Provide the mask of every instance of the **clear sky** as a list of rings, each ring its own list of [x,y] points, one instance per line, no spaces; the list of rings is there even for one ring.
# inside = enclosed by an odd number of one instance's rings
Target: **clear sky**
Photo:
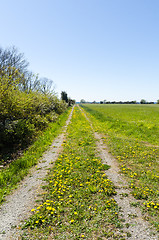
[[[60,94],[61,91],[66,91],[70,97],[79,101],[83,99],[90,101],[94,100],[98,101],[106,99],[107,101],[134,100],[140,101],[142,98],[148,101],[156,101],[159,97],[159,0],[0,0],[0,46],[4,48],[15,45],[21,53],[23,53],[30,64],[29,69],[35,73],[39,73],[39,77],[46,77],[53,80],[56,86],[56,91]]]

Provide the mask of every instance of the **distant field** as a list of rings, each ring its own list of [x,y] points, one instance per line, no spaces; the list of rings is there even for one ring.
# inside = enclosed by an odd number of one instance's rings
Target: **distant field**
[[[136,199],[141,199],[140,204],[146,217],[157,227],[159,227],[159,187],[158,189],[159,183],[159,105],[102,105],[86,104],[82,106],[86,111],[92,122],[95,130],[103,134],[103,137],[111,153],[118,159],[122,172],[128,178],[129,186],[132,190],[132,193]]]
[[[93,104],[88,104],[84,105],[85,109],[101,122],[105,124],[104,125],[108,131],[112,131],[112,130],[119,134],[133,138],[135,138],[147,142],[155,144],[159,144],[159,105],[114,105],[110,104],[112,105],[103,104],[105,105]]]

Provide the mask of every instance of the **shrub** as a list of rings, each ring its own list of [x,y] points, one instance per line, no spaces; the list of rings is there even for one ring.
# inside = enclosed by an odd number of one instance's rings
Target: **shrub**
[[[46,94],[36,91],[24,92],[19,89],[19,85],[20,79],[17,72],[17,78],[14,77],[13,80],[8,74],[4,74],[0,76],[0,147],[2,148],[10,143],[11,145],[18,144],[24,144],[29,142],[39,130],[46,128],[50,122],[56,121],[58,115],[64,112],[67,107],[66,103],[58,99],[56,95],[50,93]]]

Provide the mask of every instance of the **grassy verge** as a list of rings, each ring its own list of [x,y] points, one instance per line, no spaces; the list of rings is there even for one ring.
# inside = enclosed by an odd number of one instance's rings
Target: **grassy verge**
[[[51,144],[54,138],[60,133],[62,126],[64,126],[65,122],[68,117],[69,111],[67,110],[66,112],[59,116],[58,120],[55,122],[50,124],[48,128],[44,131],[42,135],[40,135],[36,141],[30,146],[28,150],[24,152],[23,156],[13,162],[6,168],[1,170],[0,173],[0,202],[1,204],[4,200],[6,195],[10,193],[12,189],[14,189],[19,181],[21,181],[28,172],[29,170],[32,166],[37,164],[39,159],[42,155],[48,148]]]
[[[105,143],[109,146],[110,151],[117,159],[119,161],[122,173],[127,177],[131,191],[133,195],[136,199],[140,200],[139,203],[143,211],[143,213],[146,219],[151,221],[159,231],[159,192],[158,188],[159,178],[159,148],[157,144],[159,140],[157,137],[159,130],[159,128],[155,122],[156,120],[153,121],[153,109],[155,116],[155,111],[158,111],[157,107],[152,109],[147,107],[147,116],[143,118],[144,124],[140,125],[142,117],[139,115],[142,115],[141,112],[145,112],[146,107],[140,108],[140,114],[137,116],[138,107],[130,106],[126,106],[125,111],[123,110],[123,106],[114,107],[108,106],[98,108],[96,107],[87,106],[83,108],[85,109],[92,122],[95,129],[100,133],[104,134],[104,139]],[[134,117],[136,120],[136,126],[134,122],[131,132],[132,120]],[[155,127],[157,130],[153,131]],[[154,138],[156,140],[153,142]],[[140,133],[143,131],[143,134]]]
[[[71,123],[68,127],[68,135],[63,147],[64,148],[62,153],[51,170],[46,180],[48,184],[44,187],[46,191],[41,203],[37,207],[32,209],[33,214],[29,220],[26,223],[24,228],[27,228],[24,233],[22,239],[87,239],[124,239],[122,231],[122,223],[118,217],[119,209],[113,197],[116,193],[113,184],[106,176],[104,170],[108,169],[109,166],[102,164],[100,159],[96,157],[96,148],[95,141],[92,130],[88,122],[78,108],[75,108]]]

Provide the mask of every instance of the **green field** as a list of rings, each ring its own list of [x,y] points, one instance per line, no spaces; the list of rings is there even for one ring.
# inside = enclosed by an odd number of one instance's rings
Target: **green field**
[[[84,108],[90,113],[98,120],[102,123],[104,124],[104,129],[106,126],[105,130],[110,131],[122,136],[123,137],[127,137],[140,140],[143,141],[154,144],[159,144],[159,105],[102,105],[96,104],[98,105],[93,105],[89,104],[91,105],[84,105]]]
[[[140,200],[139,203],[143,211],[145,218],[149,220],[157,227],[159,227],[159,188],[158,190],[159,177],[159,106],[157,105],[96,105],[86,104],[82,106],[87,113],[93,124],[95,130],[103,135],[103,139],[109,148],[109,150],[119,162],[123,174],[127,177],[131,191],[135,198]]]

